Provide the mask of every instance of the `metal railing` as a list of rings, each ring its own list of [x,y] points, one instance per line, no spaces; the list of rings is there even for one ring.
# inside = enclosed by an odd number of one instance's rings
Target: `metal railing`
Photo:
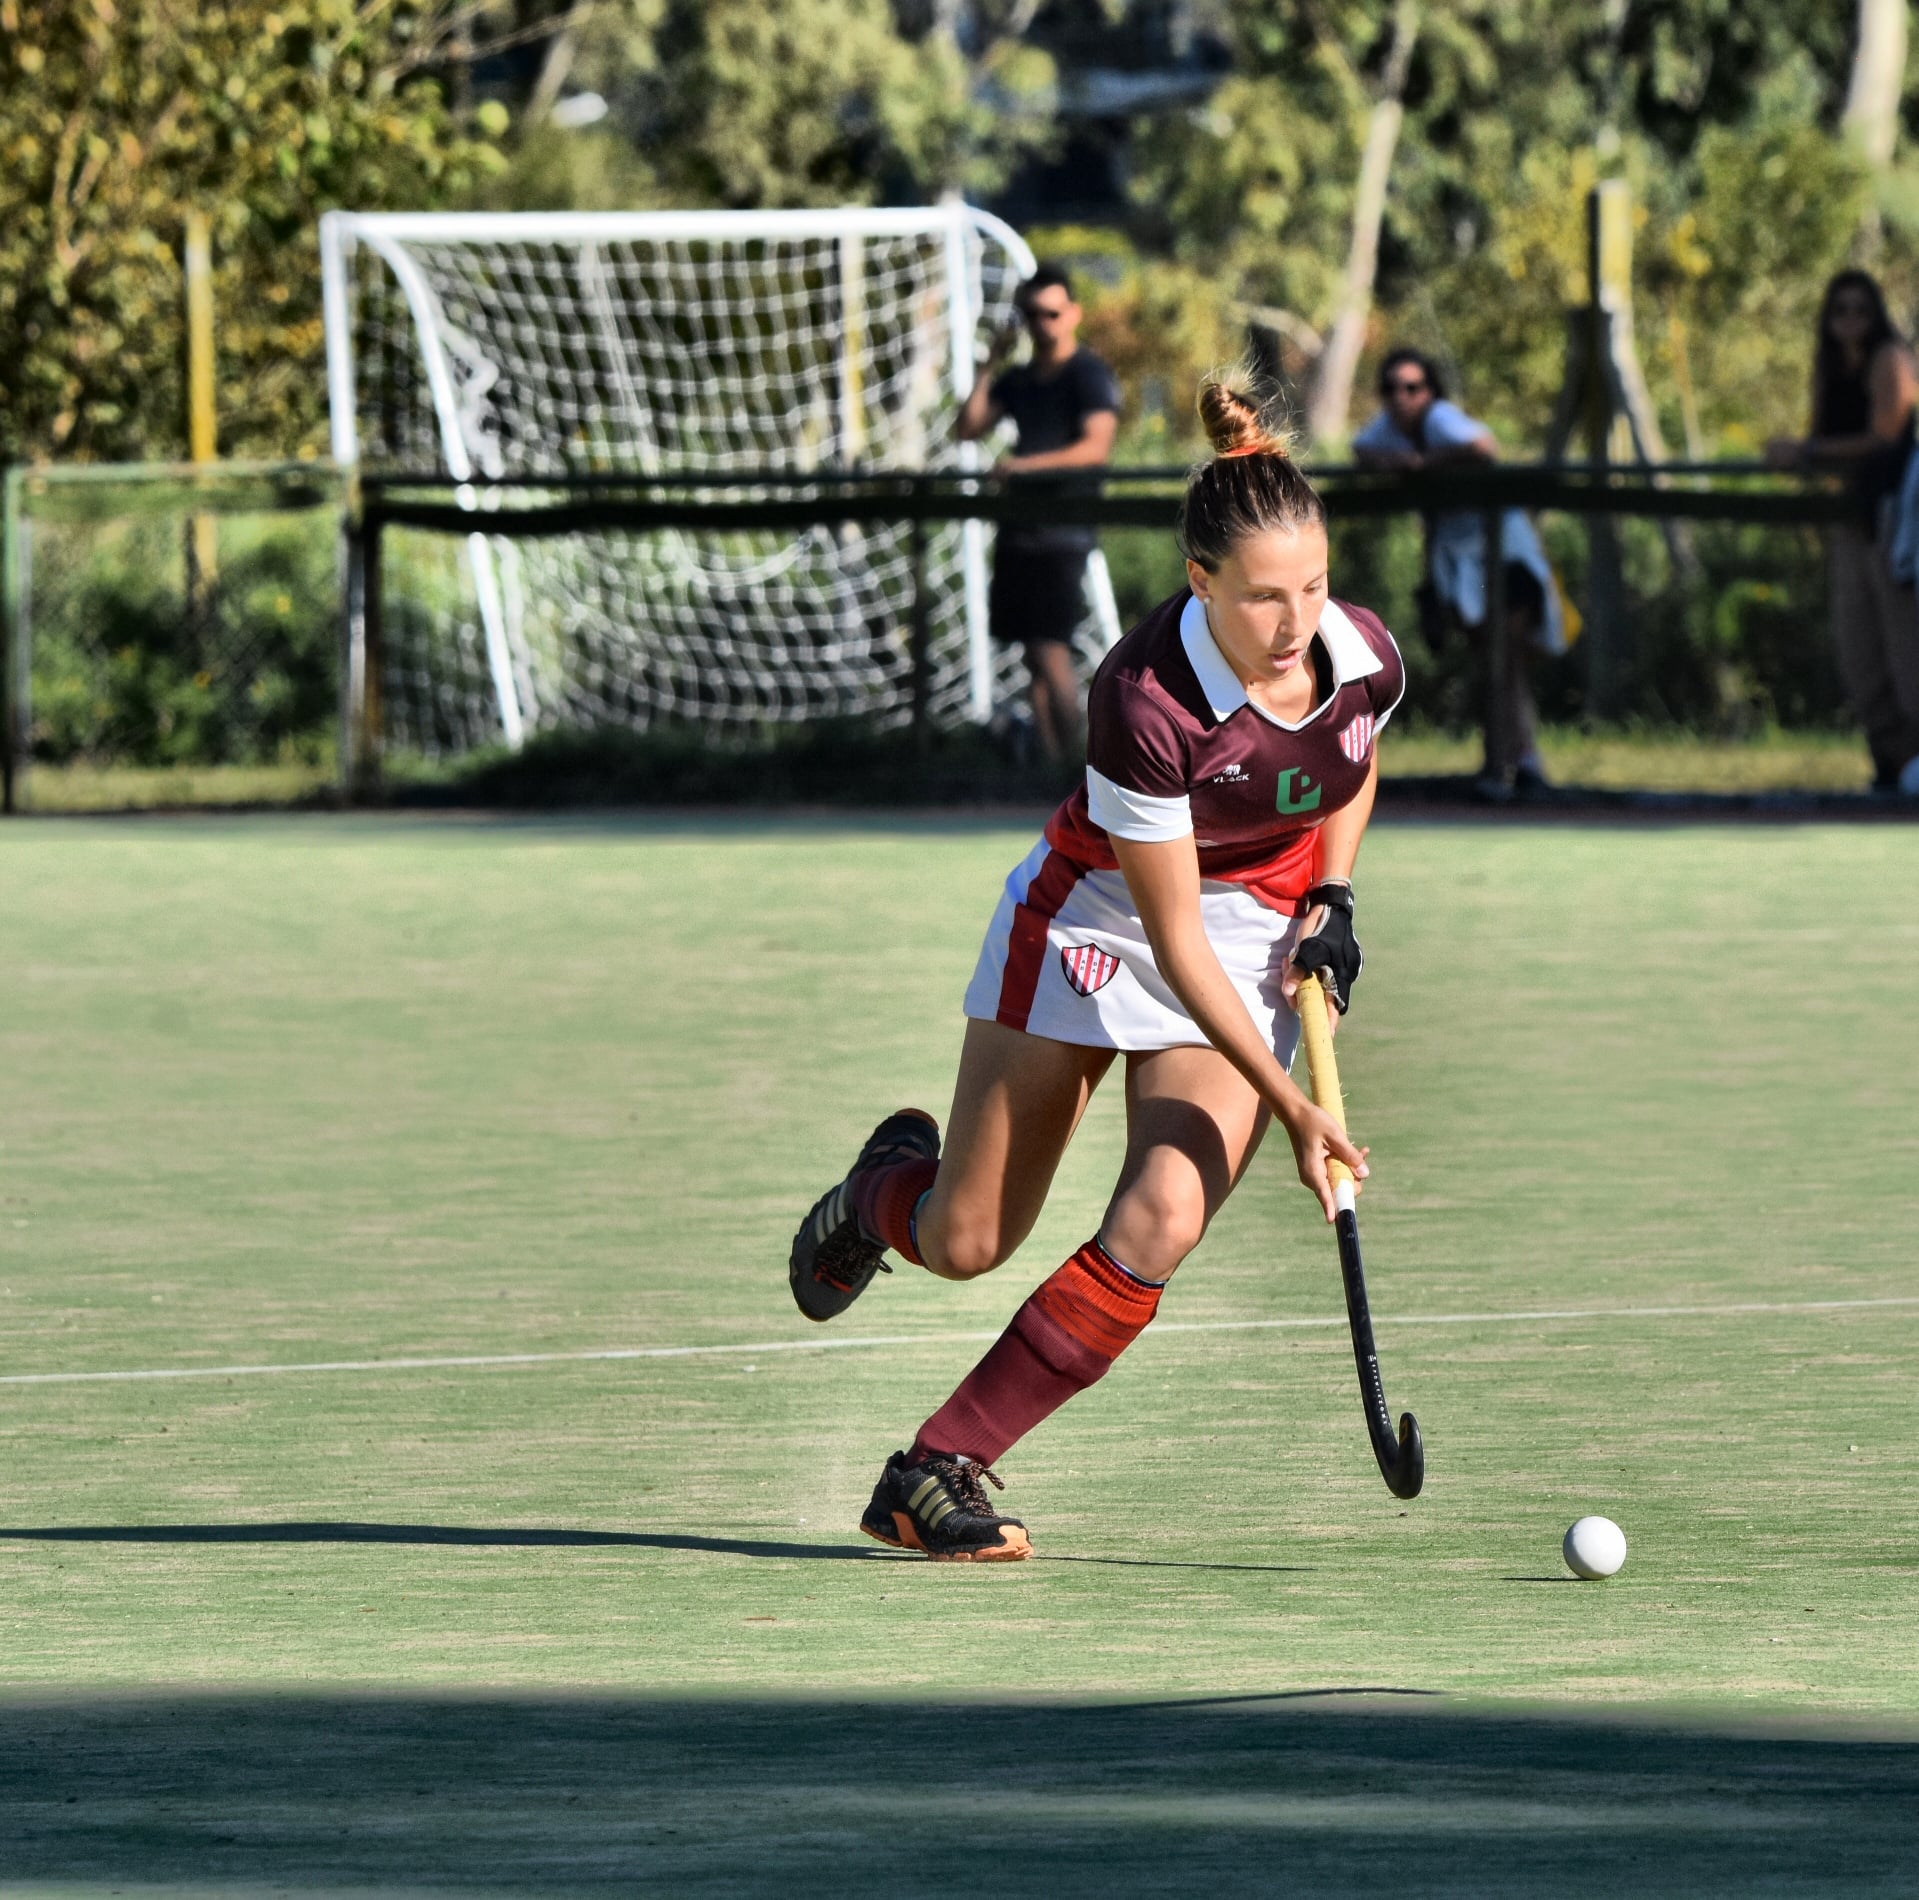
[[[1005,482],[955,471],[764,471],[646,476],[620,471],[452,478],[441,471],[340,471],[324,462],[242,464],[13,468],[6,471],[0,537],[0,803],[10,812],[29,751],[32,692],[32,524],[103,522],[140,515],[212,516],[336,508],[342,520],[342,637],[339,655],[342,777],[378,767],[382,629],[380,542],[389,527],[453,535],[545,536],[607,528],[737,530],[907,523],[917,586],[910,622],[912,722],[926,730],[928,603],[924,597],[926,528],[955,519],[1172,531],[1189,471],[1185,466],[1125,467]],[[1505,510],[1560,511],[1603,523],[1619,517],[1786,526],[1828,525],[1856,518],[1857,505],[1836,482],[1745,463],[1665,463],[1654,469],[1585,463],[1467,465],[1409,471],[1339,465],[1308,469],[1335,520],[1408,514],[1477,513],[1494,556]],[[1504,629],[1504,561],[1488,559],[1488,633],[1481,665],[1496,678]],[[1621,629],[1589,612],[1589,667],[1604,668]]]
[[[910,524],[915,588],[910,627],[913,730],[923,734],[929,725],[925,532],[930,524],[961,520],[1172,531],[1190,471],[1187,466],[1116,467],[1006,480],[955,471],[762,471],[641,477],[624,471],[508,476],[457,483],[441,473],[367,472],[357,478],[349,511],[346,673],[354,706],[341,740],[347,772],[370,768],[380,750],[378,686],[382,655],[380,540],[388,526],[449,535],[558,536],[603,530],[793,530],[822,525]],[[1757,463],[1668,463],[1655,468],[1569,462],[1549,465],[1471,464],[1408,471],[1334,465],[1307,470],[1335,520],[1408,514],[1478,514],[1485,539],[1488,601],[1480,667],[1488,682],[1504,676],[1506,561],[1497,557],[1507,510],[1558,511],[1587,518],[1597,550],[1615,517],[1662,521],[1683,550],[1683,524],[1694,521],[1787,526],[1825,525],[1853,518],[1857,506],[1833,479],[1778,471]],[[1593,563],[1594,597],[1588,611],[1587,667],[1595,681],[1616,675],[1625,631],[1614,558]]]

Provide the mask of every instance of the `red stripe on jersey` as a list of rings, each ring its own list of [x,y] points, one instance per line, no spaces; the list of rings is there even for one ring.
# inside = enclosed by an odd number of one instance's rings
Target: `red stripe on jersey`
[[[1084,873],[1081,867],[1059,852],[1051,849],[1015,910],[1010,928],[1008,949],[996,1021],[1019,1030],[1025,1030],[1045,962],[1049,926]]]
[[[1197,846],[1201,878],[1241,885],[1263,906],[1286,915],[1304,914],[1304,894],[1314,881],[1320,828],[1316,825],[1231,850],[1205,844]],[[1084,872],[1118,869],[1118,861],[1106,832],[1091,820],[1083,785],[1056,810],[1045,830],[1045,840],[1055,853],[1070,857]]]

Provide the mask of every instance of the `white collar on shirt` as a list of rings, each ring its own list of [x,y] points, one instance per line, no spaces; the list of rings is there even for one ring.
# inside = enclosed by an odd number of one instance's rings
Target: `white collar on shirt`
[[[1283,722],[1250,700],[1244,686],[1214,640],[1202,601],[1192,595],[1181,612],[1180,633],[1182,644],[1215,717],[1222,722],[1234,712],[1250,704],[1271,722],[1295,731],[1316,716],[1325,702],[1314,706],[1304,721]],[[1335,693],[1346,684],[1381,670],[1382,664],[1350,617],[1330,598],[1323,609],[1318,631],[1331,659]]]

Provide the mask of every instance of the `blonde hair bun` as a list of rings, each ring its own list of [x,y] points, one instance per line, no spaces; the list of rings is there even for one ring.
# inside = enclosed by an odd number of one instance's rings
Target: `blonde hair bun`
[[[1196,409],[1216,459],[1257,454],[1287,458],[1292,438],[1268,400],[1261,398],[1256,377],[1249,366],[1244,363],[1212,372],[1201,381]]]

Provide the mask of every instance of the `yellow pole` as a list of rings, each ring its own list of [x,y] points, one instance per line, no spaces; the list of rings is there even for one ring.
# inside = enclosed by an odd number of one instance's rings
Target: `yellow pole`
[[[186,309],[188,458],[198,465],[217,460],[215,350],[215,334],[210,227],[204,212],[192,211],[185,218],[184,261]],[[218,575],[217,523],[213,516],[194,516],[190,522],[188,542],[189,590],[194,594]]]

